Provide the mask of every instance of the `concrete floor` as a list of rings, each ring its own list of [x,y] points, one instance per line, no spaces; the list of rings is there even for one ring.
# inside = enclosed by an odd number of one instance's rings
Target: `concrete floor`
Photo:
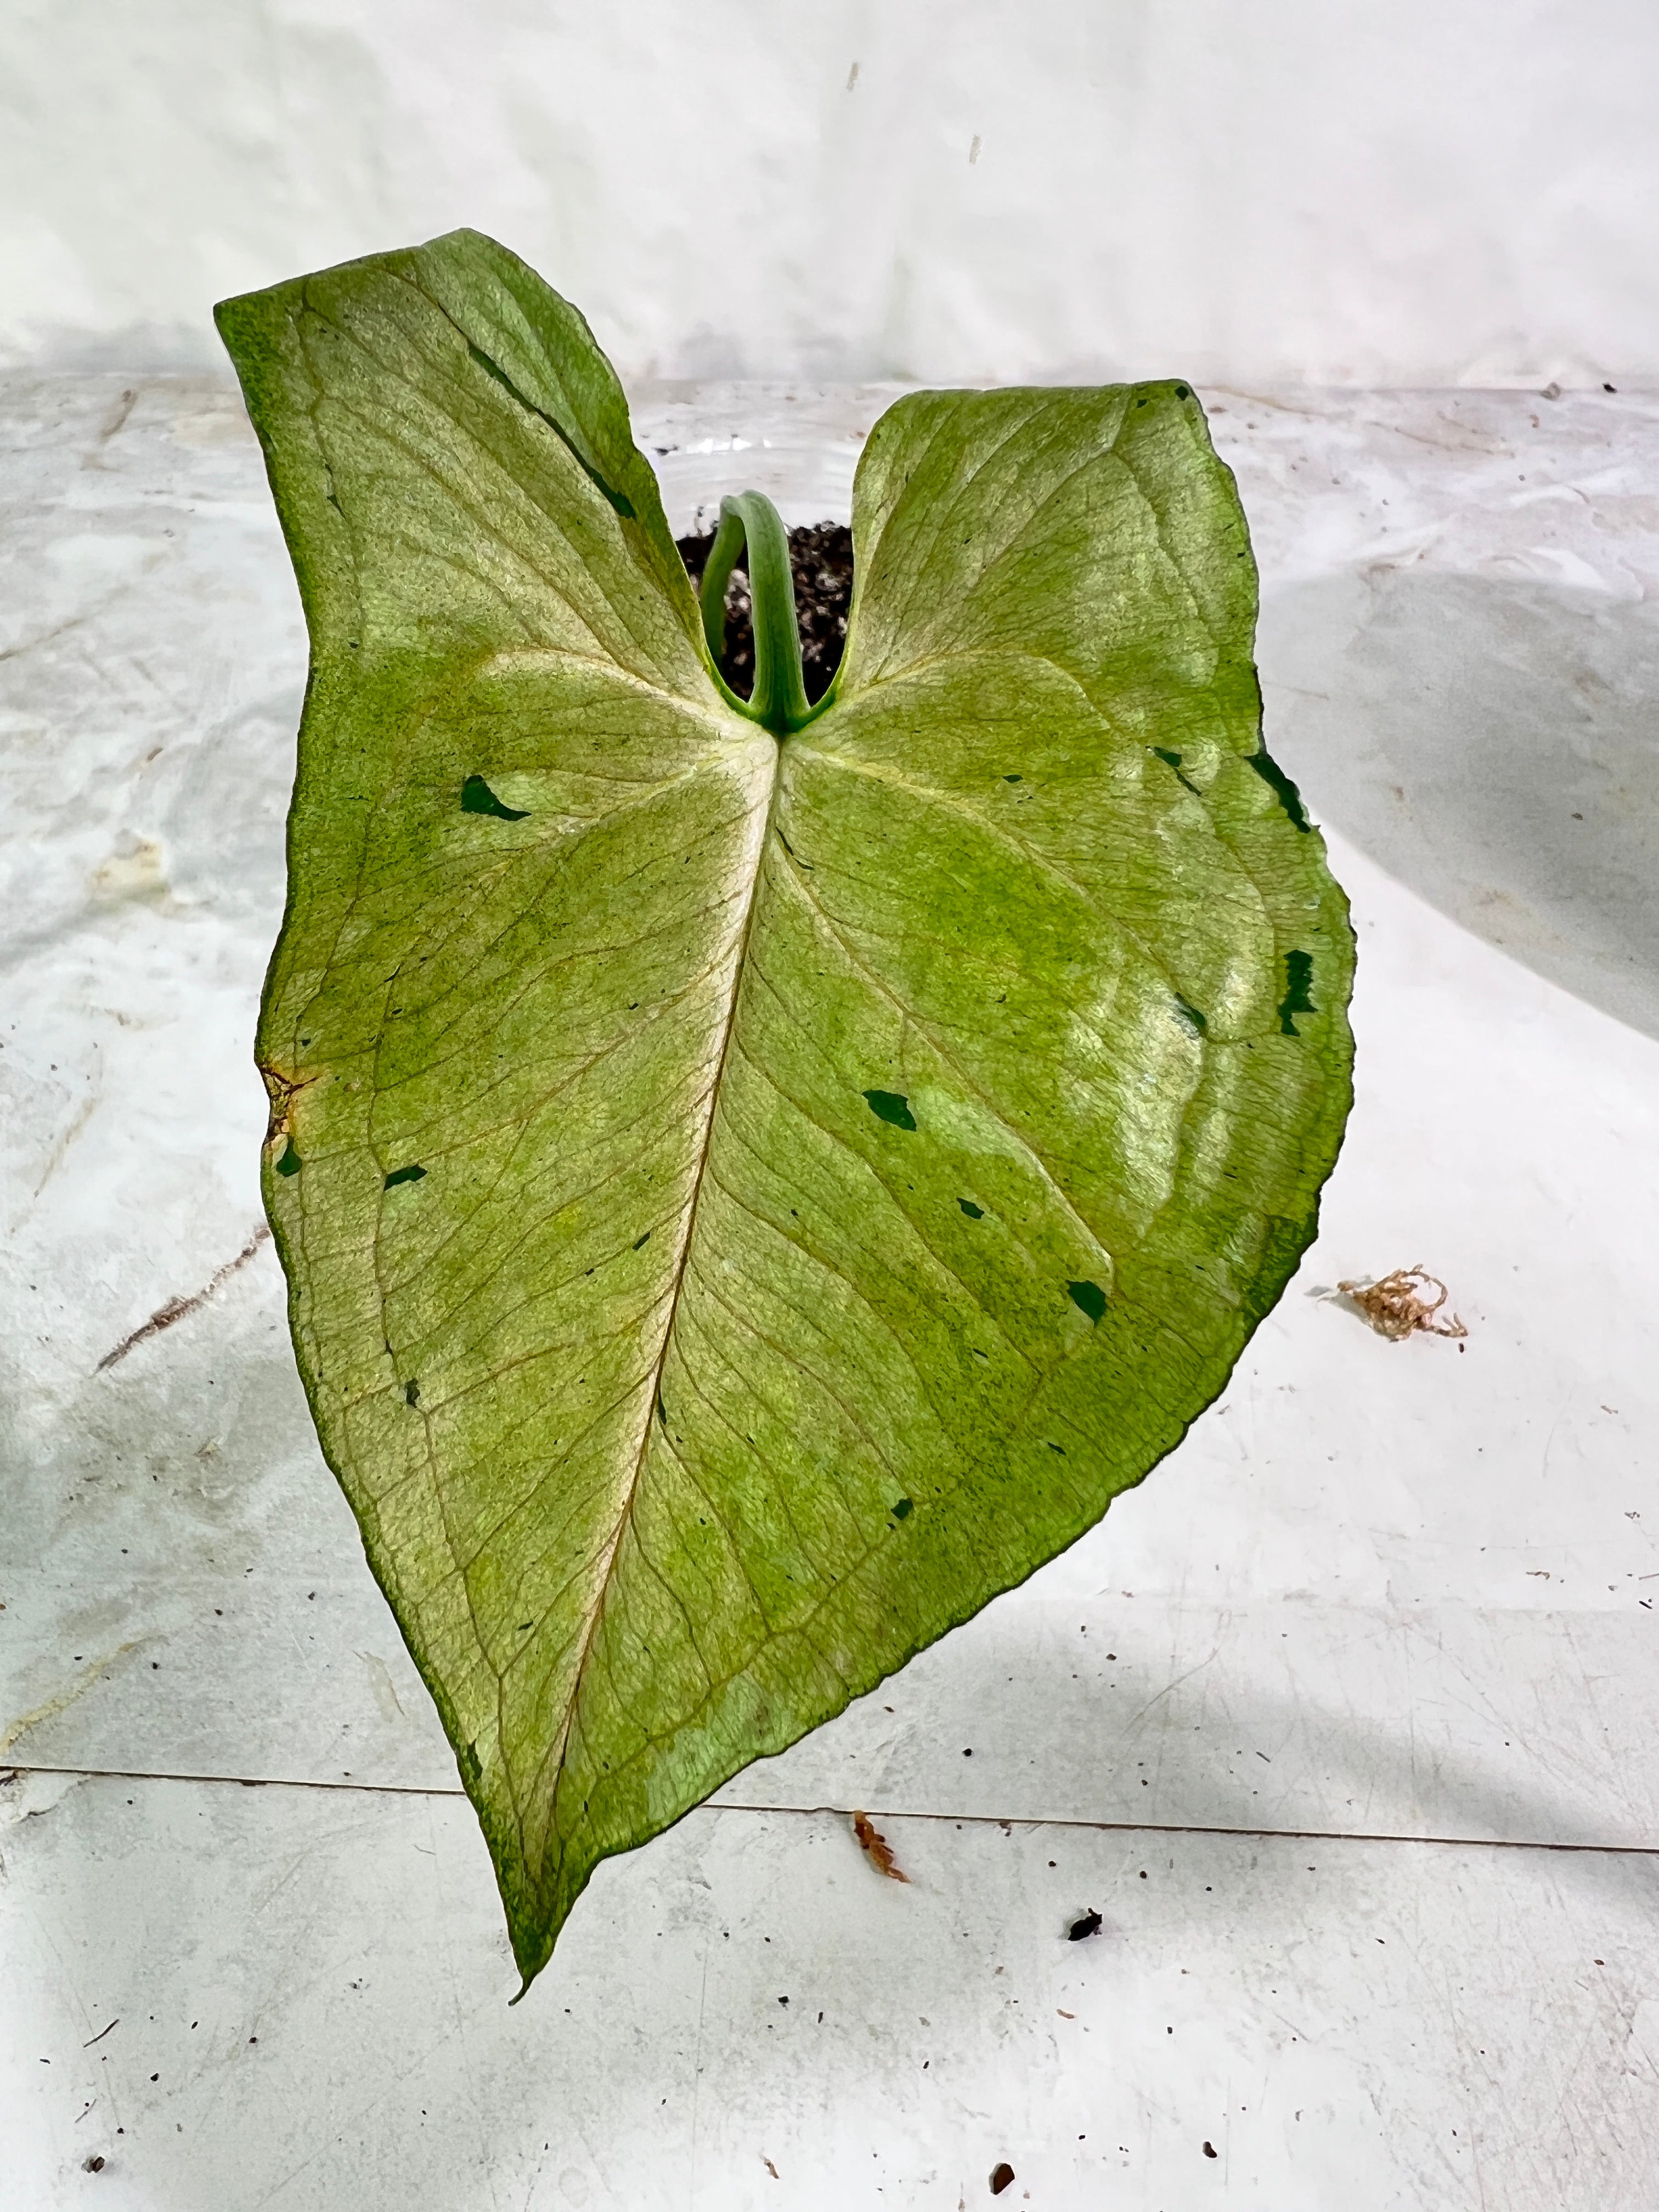
[[[298,608],[252,441],[228,380],[13,378],[0,384],[5,468],[0,1198],[5,1346],[0,1601],[0,2206],[152,2212],[532,2212],[973,2207],[1006,2159],[1009,2205],[1244,2212],[1645,2212],[1659,2197],[1659,948],[1653,918],[1659,404],[1619,395],[1206,393],[1261,551],[1270,739],[1326,823],[1361,933],[1358,1103],[1316,1247],[1216,1408],[1096,1533],[842,1718],[593,1881],[547,1973],[518,2008],[487,1857],[449,1755],[309,1431],[259,1214],[252,1016],[282,900],[282,827],[305,659]],[[647,391],[638,414],[679,526],[721,490],[758,483],[797,520],[847,510],[853,459],[882,395],[800,388]],[[1469,1340],[1385,1344],[1322,1290],[1419,1260],[1449,1282]],[[878,1880],[850,1836],[851,1808],[878,1812],[912,1885]],[[100,1366],[158,1308],[213,1285],[199,1308]]]

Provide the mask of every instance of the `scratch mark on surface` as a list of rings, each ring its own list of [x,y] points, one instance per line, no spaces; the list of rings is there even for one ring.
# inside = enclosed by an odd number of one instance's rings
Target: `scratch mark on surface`
[[[708,1951],[705,1947],[702,1962],[697,2025],[694,2050],[693,2099],[690,2148],[688,2206],[695,2206],[699,2111],[708,1970]]]
[[[1125,1735],[1134,1730],[1154,1706],[1170,1695],[1184,1683],[1212,1664],[1218,1655],[1220,1646],[1218,1642],[1209,1654],[1152,1694],[1130,1718],[1124,1729]]]
[[[151,1314],[148,1320],[106,1354],[98,1363],[95,1372],[101,1372],[116,1364],[143,1341],[166,1330],[204,1306],[229,1279],[252,1261],[270,1234],[267,1223],[259,1222],[239,1255],[218,1268],[205,1285],[188,1297],[173,1297]]]
[[[123,389],[118,400],[98,430],[97,436],[100,443],[106,442],[122,429],[129,418],[136,404],[137,394],[136,388]]]
[[[100,1066],[95,1068],[87,1096],[52,1149],[45,1167],[34,1188],[33,1196],[38,1199],[75,1140],[84,1128],[98,1104],[100,1093]]]
[[[389,1670],[377,1654],[360,1650],[356,1655],[364,1666],[368,1676],[371,1689],[383,1719],[389,1723],[407,1718]]]
[[[53,641],[88,622],[95,613],[103,611],[100,607],[77,614],[33,638],[0,649],[0,661],[18,658]]]
[[[68,1709],[91,1688],[120,1657],[138,1647],[139,1639],[131,1639],[96,1662],[68,1688],[15,1720],[0,1736],[0,1758],[27,1734]]]

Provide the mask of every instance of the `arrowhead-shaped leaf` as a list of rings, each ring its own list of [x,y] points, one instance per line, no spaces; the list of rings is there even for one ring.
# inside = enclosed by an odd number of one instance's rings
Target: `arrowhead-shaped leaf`
[[[229,302],[221,308],[303,589],[314,650],[290,830],[290,903],[268,982],[258,1049],[273,1103],[264,1190],[289,1282],[295,1348],[324,1446],[449,1734],[492,1849],[520,1970],[532,1978],[597,1862],[661,1830],[756,1756],[781,1749],[1068,1544],[1168,1450],[1217,1392],[1310,1237],[1349,1102],[1351,933],[1318,836],[1259,742],[1255,574],[1236,491],[1185,386],[917,394],[872,433],[854,494],[858,586],[845,663],[824,711],[781,743],[734,708],[713,677],[694,600],[614,376],[578,314],[501,247],[463,233]]]

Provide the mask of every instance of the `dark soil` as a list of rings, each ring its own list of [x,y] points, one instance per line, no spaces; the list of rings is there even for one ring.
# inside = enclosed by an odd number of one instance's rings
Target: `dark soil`
[[[826,522],[790,530],[788,538],[807,699],[816,703],[828,688],[842,658],[853,586],[853,546],[850,529],[843,525]],[[750,607],[745,559],[740,558],[726,590],[726,650],[720,664],[724,678],[740,696],[748,697],[752,690],[754,667]],[[713,532],[681,538],[677,543],[695,589],[698,589],[713,538]]]

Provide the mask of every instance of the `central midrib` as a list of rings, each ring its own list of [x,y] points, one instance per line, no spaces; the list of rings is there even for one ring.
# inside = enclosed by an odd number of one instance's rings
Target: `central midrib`
[[[650,1447],[653,1416],[660,1394],[662,1376],[672,1342],[704,1185],[725,1070],[736,1025],[767,843],[773,832],[781,778],[780,771],[781,743],[774,741],[763,823],[755,844],[746,897],[732,966],[730,990],[718,1057],[707,1094],[707,1105],[694,1168],[692,1189],[670,1277],[667,1307],[658,1352],[651,1368],[644,1402],[640,1443],[605,1556],[604,1568],[591,1604],[586,1628],[573,1667],[556,1758],[548,1794],[550,1817],[568,1754],[570,1735],[598,1629],[604,1615],[620,1546],[630,1519]]]

